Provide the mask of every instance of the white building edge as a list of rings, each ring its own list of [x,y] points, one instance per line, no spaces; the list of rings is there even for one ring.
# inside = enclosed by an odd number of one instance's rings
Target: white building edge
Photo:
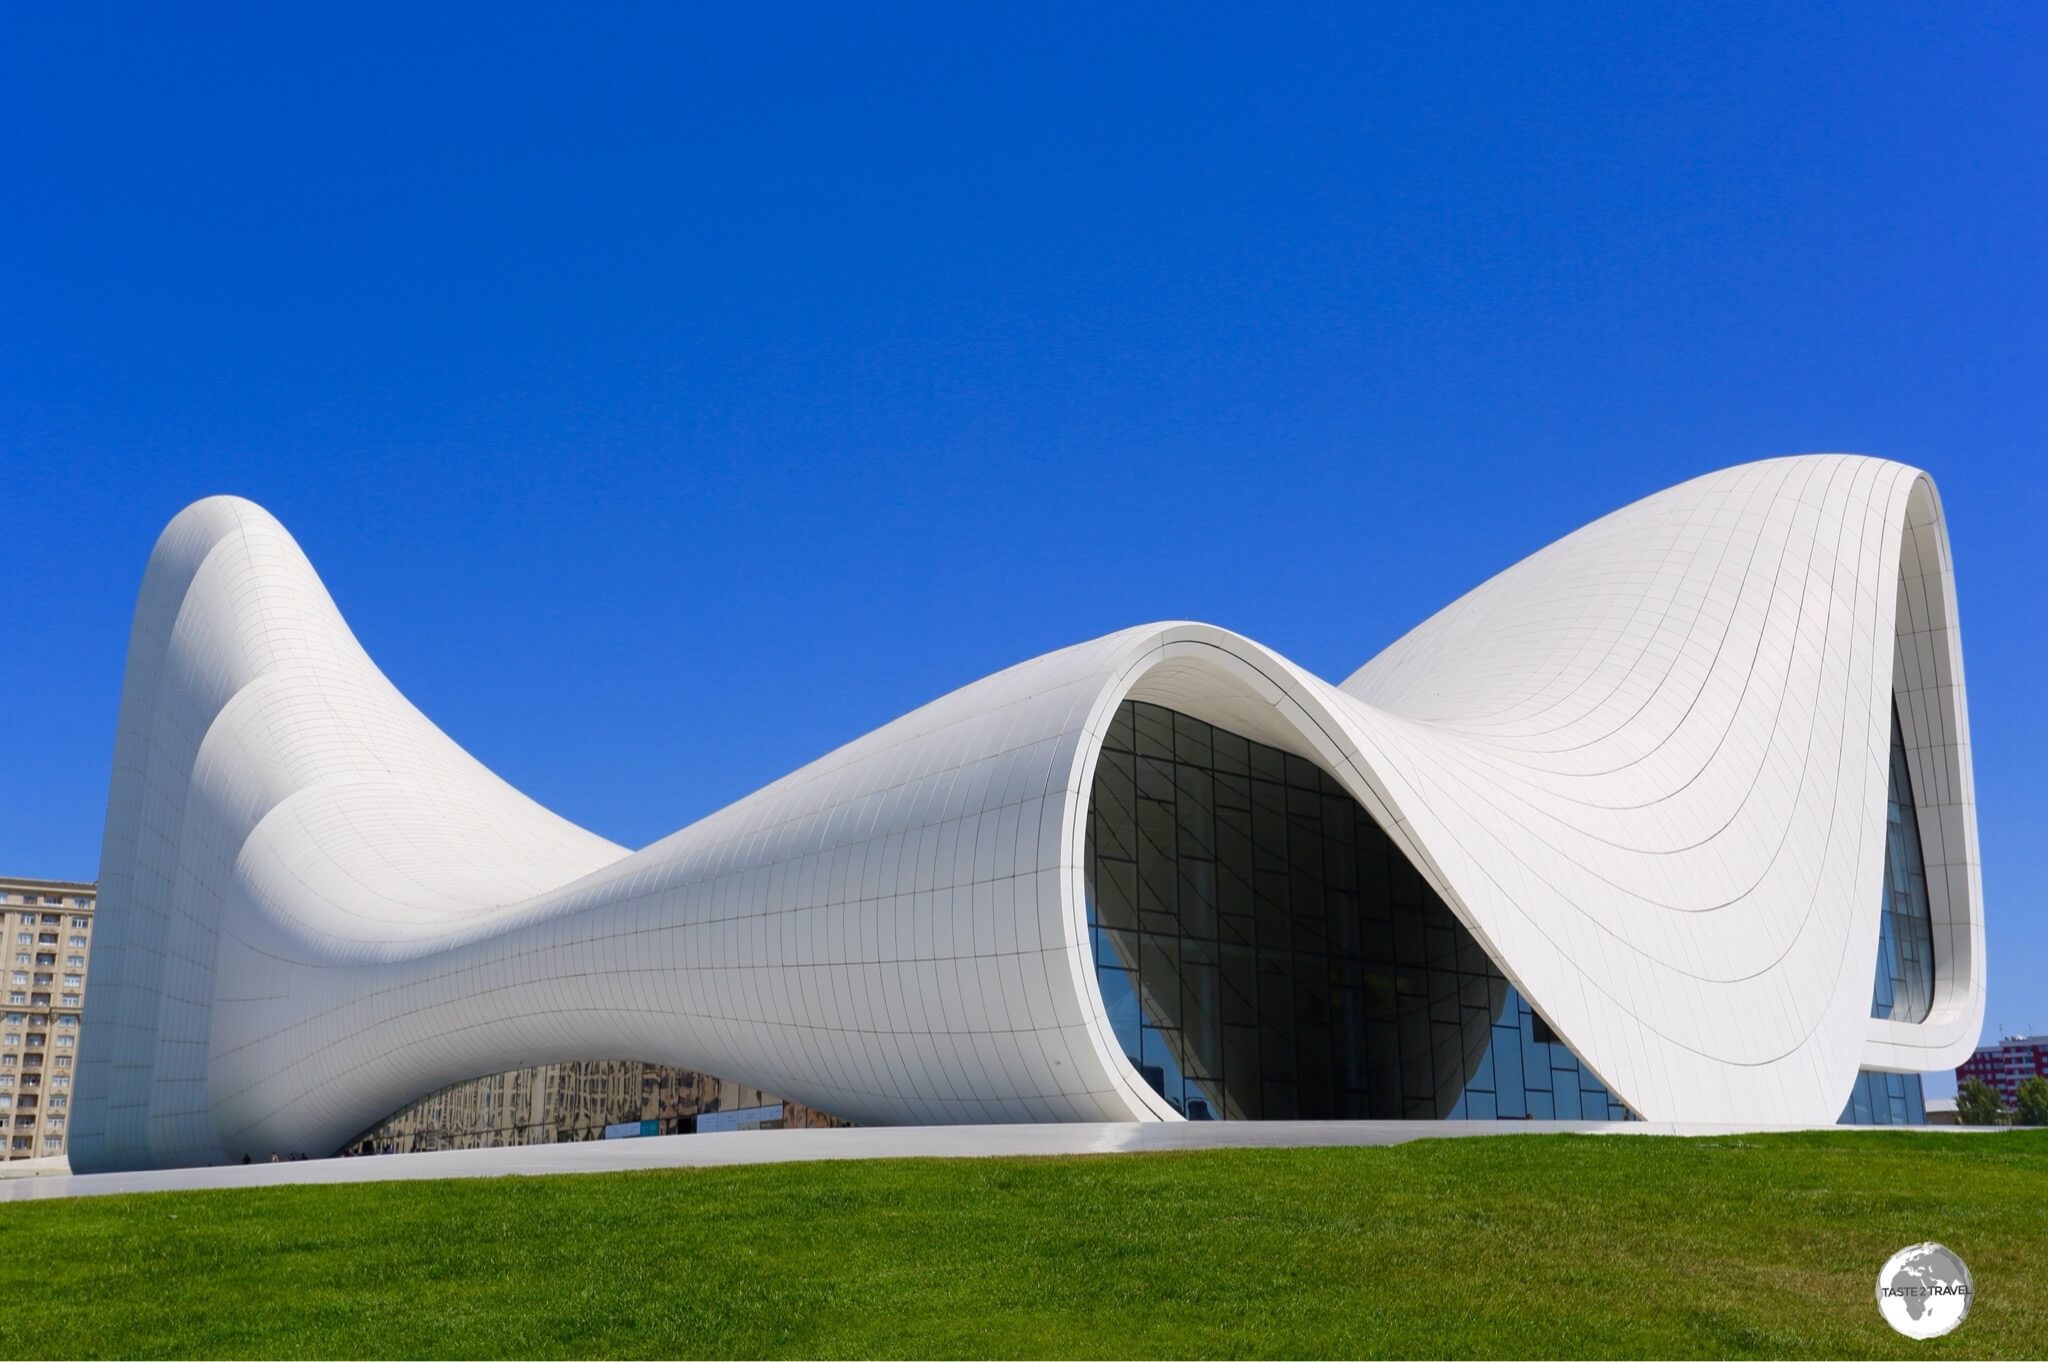
[[[1505,977],[1618,1100],[1652,1121],[1832,1122],[1860,1072],[1949,1068],[1972,1052],[1984,1010],[1984,943],[1971,758],[1950,548],[1933,482],[1915,468],[1828,454],[1773,460],[1709,474],[1610,514],[1485,582],[1334,686],[1245,637],[1197,623],[1147,624],[1028,661],[940,698],[637,853],[559,819],[482,767],[409,704],[366,656],[295,541],[260,507],[216,496],[180,512],[152,552],[134,618],[113,772],[71,1150],[81,1171],[202,1163],[279,1150],[327,1153],[402,1105],[452,1082],[539,1062],[632,1057],[722,1074],[865,1124],[1176,1119],[1182,1114],[1127,1057],[1096,980],[1087,889],[1089,791],[1123,701],[1147,701],[1313,762],[1369,813]],[[1894,710],[1915,795],[1934,971],[1924,1020],[1874,1019]]]

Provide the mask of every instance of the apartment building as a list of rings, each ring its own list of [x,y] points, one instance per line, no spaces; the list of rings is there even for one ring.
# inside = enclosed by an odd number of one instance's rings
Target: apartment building
[[[2048,1034],[2005,1036],[1995,1045],[1982,1046],[1954,1071],[1958,1084],[1973,1079],[1979,1079],[1997,1091],[2003,1104],[2009,1108],[2016,1104],[2018,1085],[2027,1078],[2038,1076],[2048,1077]]]
[[[90,883],[0,877],[0,943],[6,948],[6,1003],[0,1014],[0,1124],[5,1124],[0,1159],[8,1161],[59,1156],[66,1152],[84,994],[92,941],[96,886]]]

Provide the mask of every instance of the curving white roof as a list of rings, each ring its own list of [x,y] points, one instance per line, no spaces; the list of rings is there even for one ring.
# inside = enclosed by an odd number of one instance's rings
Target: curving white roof
[[[135,616],[113,773],[71,1155],[80,1170],[192,1163],[276,1150],[323,1153],[422,1093],[465,1078],[539,1062],[633,1056],[733,1077],[864,1123],[1178,1119],[1126,1063],[1104,1016],[1086,940],[1081,864],[1086,800],[1103,731],[1124,698],[1152,700],[1320,762],[1371,812],[1583,1062],[1639,1114],[1657,1120],[1830,1122],[1861,1068],[1939,1069],[1971,1053],[1982,1021],[1984,949],[1968,729],[1949,548],[1933,484],[1914,468],[1831,454],[1776,460],[1706,475],[1612,514],[1494,577],[1333,686],[1244,637],[1197,623],[1144,625],[1028,661],[943,697],[636,853],[557,818],[479,765],[407,702],[364,654],[296,543],[268,513],[238,498],[208,498],[176,516],[151,555]],[[1915,789],[1935,927],[1935,1007],[1918,1025],[1868,1016],[1877,948],[1892,696],[1896,695]]]

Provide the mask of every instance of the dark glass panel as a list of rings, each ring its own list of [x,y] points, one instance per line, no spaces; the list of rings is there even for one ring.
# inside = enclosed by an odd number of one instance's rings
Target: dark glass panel
[[[1286,779],[1286,755],[1278,750],[1247,740],[1249,751],[1249,765],[1251,774],[1258,779],[1284,784]]]
[[[1212,729],[1212,746],[1216,771],[1221,775],[1228,775],[1242,778],[1250,774],[1249,755],[1250,744],[1248,739],[1221,729]]]
[[[1134,750],[1135,736],[1131,704],[1125,704],[1118,707],[1108,727],[1103,743],[1105,750],[1117,752],[1130,752]]]
[[[1138,924],[1137,866],[1131,862],[1097,859],[1094,876],[1096,920],[1104,926],[1134,930]]]
[[[1217,937],[1218,888],[1216,863],[1204,860],[1181,859],[1178,865],[1178,882],[1180,917],[1179,930],[1185,935],[1209,939]]]
[[[1178,855],[1184,859],[1213,859],[1216,854],[1215,813],[1213,779],[1210,772],[1182,764],[1175,767],[1175,801],[1176,824],[1179,836]]]
[[[1141,703],[1126,706],[1132,710],[1133,724],[1136,736],[1135,748],[1139,756],[1171,760],[1174,754],[1172,712],[1157,706]]]
[[[1134,823],[1135,778],[1133,758],[1124,753],[1104,752],[1098,762],[1091,804],[1091,830],[1097,839],[1096,854],[1122,860],[1135,860]]]
[[[1213,768],[1212,739],[1213,730],[1210,725],[1186,715],[1175,713],[1173,718],[1175,755],[1177,760],[1190,768],[1206,770]]]

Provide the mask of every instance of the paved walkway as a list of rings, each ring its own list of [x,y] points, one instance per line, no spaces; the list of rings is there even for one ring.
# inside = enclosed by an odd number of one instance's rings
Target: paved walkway
[[[1805,1129],[1844,1130],[1852,1127],[1681,1125],[1671,1123],[1422,1121],[1239,1122],[1056,1124],[730,1132],[490,1149],[120,1173],[28,1177],[0,1182],[0,1202],[155,1191],[580,1173],[849,1159],[1107,1154],[1198,1149],[1391,1145],[1422,1138],[1571,1133],[1634,1135],[1722,1135]],[[1955,1133],[1955,1127],[1863,1127]]]

